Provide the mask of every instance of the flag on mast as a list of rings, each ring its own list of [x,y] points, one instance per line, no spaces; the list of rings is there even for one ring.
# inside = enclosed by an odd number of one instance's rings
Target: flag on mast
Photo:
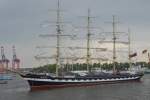
[[[129,57],[131,58],[137,56],[137,53],[132,53],[134,54],[130,54]]]
[[[142,51],[142,54],[148,53],[147,52],[146,48],[145,50]]]

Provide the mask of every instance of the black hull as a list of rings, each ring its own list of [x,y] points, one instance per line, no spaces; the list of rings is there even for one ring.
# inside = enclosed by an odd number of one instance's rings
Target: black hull
[[[30,85],[31,91],[34,90],[52,89],[55,88],[72,87],[87,86],[97,85],[104,84],[110,84],[114,83],[127,82],[139,81],[143,75],[142,74],[136,75],[123,75],[125,76],[121,75],[120,77],[120,75],[113,77],[115,76],[107,77],[92,77],[88,78],[90,77],[74,78],[62,78],[46,77],[28,76],[23,76],[24,79],[28,81],[29,85]]]
[[[51,82],[35,81],[28,81],[29,85],[30,85],[31,91],[38,90],[43,90],[50,89],[59,88],[74,87],[89,86],[97,85],[104,84],[113,84],[117,83],[130,82],[137,82],[135,81],[139,82],[140,80],[140,78],[136,78],[138,79],[128,80],[115,81],[101,82],[85,82],[87,83],[83,82],[83,83],[80,82],[76,83],[78,82],[74,83],[70,82],[65,83],[63,82],[59,83],[55,82],[51,83]]]

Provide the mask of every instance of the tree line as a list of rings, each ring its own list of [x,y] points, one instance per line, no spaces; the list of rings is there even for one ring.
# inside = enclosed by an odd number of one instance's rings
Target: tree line
[[[87,64],[85,63],[77,63],[75,64],[63,64],[60,69],[62,71],[73,71],[86,70],[87,66]],[[46,64],[48,65],[44,65],[33,69],[32,72],[49,73],[54,73],[56,68],[56,64]],[[113,66],[113,63],[95,63],[91,65],[88,66],[92,69],[99,68],[103,70],[112,70]],[[116,69],[119,70],[128,70],[129,68],[129,64],[128,62],[122,63],[120,63],[116,62]],[[138,66],[145,67],[150,69],[150,63],[144,62],[135,62],[137,63],[132,63],[132,66]]]

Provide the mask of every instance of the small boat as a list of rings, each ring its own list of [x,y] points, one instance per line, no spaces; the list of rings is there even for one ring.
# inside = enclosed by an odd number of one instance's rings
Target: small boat
[[[10,74],[6,74],[2,73],[0,75],[0,84],[7,84],[8,82],[8,80],[12,80],[12,76]]]
[[[12,76],[9,74],[0,74],[0,80],[12,80]]]

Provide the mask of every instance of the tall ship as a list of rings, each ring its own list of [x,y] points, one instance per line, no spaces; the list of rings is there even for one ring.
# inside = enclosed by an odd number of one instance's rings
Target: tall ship
[[[90,14],[90,10],[88,10],[87,23],[87,43],[86,52],[87,52],[86,56],[85,60],[86,59],[87,70],[85,71],[74,73],[76,72],[71,71],[68,73],[62,75],[61,73],[60,75],[61,70],[60,69],[62,64],[61,63],[61,59],[63,59],[65,58],[62,58],[60,52],[60,48],[62,48],[60,45],[60,40],[62,36],[68,36],[64,34],[63,35],[62,31],[60,23],[61,23],[60,18],[60,7],[59,0],[58,0],[57,19],[56,26],[57,34],[55,34],[56,38],[56,61],[56,70],[55,75],[44,74],[38,73],[33,73],[19,74],[29,83],[31,90],[43,89],[47,89],[64,87],[83,86],[87,86],[103,84],[112,83],[124,82],[137,81],[141,79],[143,75],[143,74],[141,71],[137,70],[131,70],[132,68],[131,60],[131,56],[135,56],[130,53],[130,36],[129,39],[129,62],[130,67],[128,71],[126,71],[122,72],[117,70],[116,65],[116,39],[117,41],[116,35],[115,24],[116,24],[115,20],[115,16],[113,16],[113,23],[112,21],[113,29],[113,33],[112,31],[113,37],[113,67],[112,72],[102,72],[104,71],[96,72],[92,70],[91,69],[90,64],[90,60],[93,59],[99,59],[97,58],[92,58],[90,54],[91,45],[90,44],[91,35],[90,28],[90,21],[91,17]],[[101,49],[103,48],[98,48]],[[71,59],[73,58],[68,58]],[[92,49],[94,49],[93,47]]]

